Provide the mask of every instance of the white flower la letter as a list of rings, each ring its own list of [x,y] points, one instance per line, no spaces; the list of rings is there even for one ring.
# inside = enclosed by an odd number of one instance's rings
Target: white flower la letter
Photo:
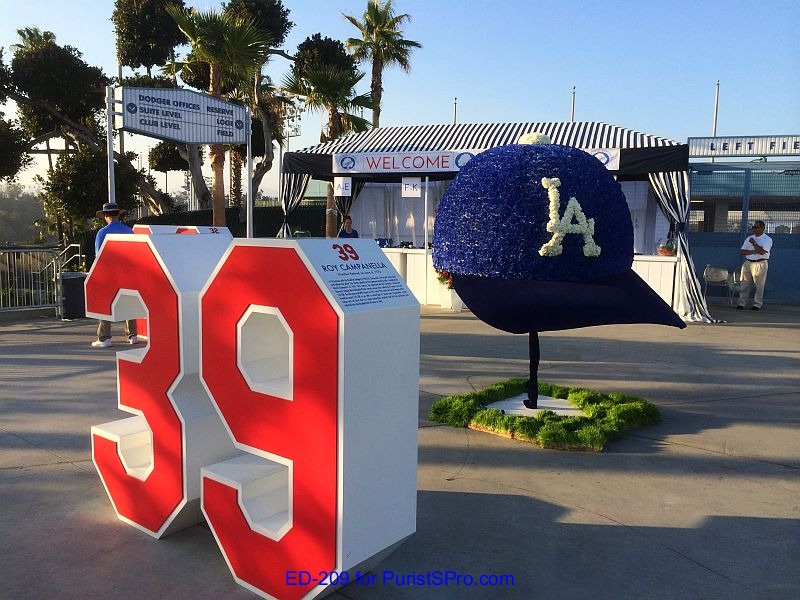
[[[563,251],[562,240],[566,234],[582,234],[584,241],[583,252],[586,257],[596,257],[600,255],[602,249],[593,241],[594,227],[594,219],[586,219],[581,206],[575,197],[570,198],[563,216],[559,218],[560,200],[560,193],[558,189],[561,183],[558,178],[542,178],[542,186],[548,191],[549,205],[549,220],[546,227],[547,231],[553,233],[552,238],[539,249],[539,255],[551,257],[561,255]],[[577,222],[573,223],[573,217]]]

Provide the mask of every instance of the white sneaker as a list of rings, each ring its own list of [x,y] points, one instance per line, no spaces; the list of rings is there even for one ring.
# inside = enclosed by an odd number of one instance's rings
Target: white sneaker
[[[138,336],[134,335],[128,338],[129,344],[133,345],[138,343]]]
[[[110,339],[106,339],[108,340],[97,340],[93,342],[92,342],[91,346],[97,348],[106,348],[111,347],[112,344]]]

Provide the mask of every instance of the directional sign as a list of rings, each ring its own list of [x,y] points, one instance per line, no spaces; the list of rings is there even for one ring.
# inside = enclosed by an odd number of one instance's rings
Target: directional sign
[[[180,89],[117,87],[115,91],[115,100],[121,104],[121,110],[115,112],[114,127],[160,139],[192,144],[247,144],[248,114],[245,107],[223,101],[202,93]]]
[[[352,195],[352,178],[348,177],[334,177],[334,192],[336,196],[348,197]]]
[[[401,196],[404,197],[418,198],[422,197],[422,192],[421,177],[402,177],[402,191]]]

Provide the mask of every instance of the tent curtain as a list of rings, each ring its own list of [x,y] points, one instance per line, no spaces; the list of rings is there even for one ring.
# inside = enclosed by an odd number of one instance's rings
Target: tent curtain
[[[365,180],[359,180],[357,179],[352,182],[351,196],[334,196],[335,205],[340,217],[340,221],[346,215],[350,214],[353,203],[362,190],[365,184]]]
[[[300,204],[304,196],[307,187],[311,178],[311,174],[297,173],[283,173],[280,186],[280,199],[284,215],[283,223],[276,236],[279,238],[292,238],[292,233],[288,223],[288,217]]]
[[[679,295],[677,299],[677,312],[686,321],[716,323],[720,321],[711,317],[695,271],[689,248],[686,231],[690,210],[689,175],[688,171],[663,172],[649,173],[648,177],[661,210],[669,220],[678,244],[678,271],[676,275],[676,282],[679,286]]]

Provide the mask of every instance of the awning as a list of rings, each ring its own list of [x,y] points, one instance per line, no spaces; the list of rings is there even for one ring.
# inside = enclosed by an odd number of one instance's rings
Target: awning
[[[498,146],[516,143],[523,134],[535,132],[548,135],[552,143],[592,150],[619,150],[619,177],[640,176],[644,179],[649,172],[679,171],[688,169],[688,146],[672,140],[600,122],[531,122],[521,123],[465,124],[382,127],[283,155],[283,173],[309,173],[314,179],[330,180],[334,177],[332,159],[333,155],[352,153],[391,153],[472,150],[480,151]],[[400,181],[401,174],[352,174],[356,178],[362,178],[374,181]],[[456,173],[428,172],[421,171],[414,174],[435,179],[452,179]]]

